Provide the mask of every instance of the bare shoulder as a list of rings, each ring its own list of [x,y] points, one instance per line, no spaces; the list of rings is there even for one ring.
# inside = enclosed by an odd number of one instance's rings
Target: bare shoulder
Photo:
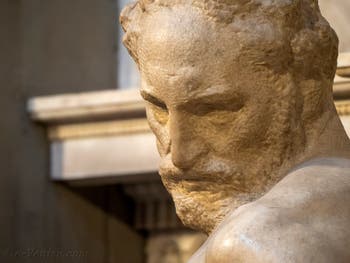
[[[230,214],[207,241],[205,261],[199,261],[211,263],[218,262],[257,262],[319,262],[350,262],[350,203],[350,160],[344,159],[315,159],[296,168],[259,200],[241,207]]]

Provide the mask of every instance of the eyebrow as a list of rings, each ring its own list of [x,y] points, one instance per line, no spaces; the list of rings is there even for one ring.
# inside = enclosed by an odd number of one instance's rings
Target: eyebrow
[[[164,109],[167,109],[166,104],[148,91],[144,89],[142,89],[141,88],[140,93],[144,100],[145,100],[155,105]]]
[[[231,96],[226,96],[228,95],[224,93],[226,92],[222,90],[218,92],[209,92],[205,91],[200,93],[186,101],[182,104],[183,106],[196,104],[203,103],[207,104],[208,103],[224,103],[228,101],[230,101],[234,98]],[[143,99],[154,105],[159,107],[167,111],[168,111],[168,106],[167,108],[166,104],[150,91],[143,88],[144,89],[140,89],[140,93]]]
[[[208,91],[208,90],[203,91],[205,92],[201,92],[192,97],[192,98],[185,103],[185,104],[202,103],[210,104],[211,103],[223,103],[229,101],[233,100],[232,99],[237,97],[236,95],[228,94],[227,94],[225,90],[217,90],[209,92]]]
[[[210,87],[196,95],[195,99],[201,100],[199,99],[206,99],[216,97],[226,97],[227,95],[227,90],[223,89],[218,89],[218,87]]]

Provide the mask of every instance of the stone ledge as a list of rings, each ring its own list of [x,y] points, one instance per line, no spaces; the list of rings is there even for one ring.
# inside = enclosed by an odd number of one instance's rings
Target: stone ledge
[[[344,100],[349,99],[350,101],[350,78],[346,78],[342,77],[336,75],[334,80],[333,89],[333,96],[335,100]]]
[[[335,100],[349,99],[350,101],[350,53],[340,53],[338,59],[338,65],[336,75],[334,81],[333,91]]]
[[[341,116],[346,116],[350,115],[350,100],[345,100],[343,101],[335,101],[335,105],[338,113],[340,117]]]
[[[341,77],[345,77],[349,78],[350,76],[350,52],[348,53],[343,53],[339,54],[337,68],[337,75]]]
[[[90,183],[95,184],[135,182],[139,181],[158,180],[157,174],[159,157],[156,148],[155,138],[149,128],[145,114],[145,105],[137,89],[124,91],[110,90],[102,91],[39,97],[30,99],[27,106],[29,113],[33,120],[47,125],[48,137],[50,141],[50,176],[52,180],[66,181],[72,184],[79,184]]]
[[[109,90],[72,94],[66,94],[31,98],[28,102],[27,107],[29,114],[33,120],[46,123],[63,122],[72,122],[98,120],[120,118],[132,118],[136,116],[145,116],[145,105],[137,89],[131,89],[125,91]]]
[[[49,127],[48,134],[50,140],[65,140],[77,138],[98,137],[104,137],[117,135],[121,136],[124,135],[131,135],[139,133],[146,133],[151,132],[147,121],[145,118],[137,119],[121,120],[113,121],[91,122],[87,123],[73,124],[67,124],[57,125]]]
[[[52,141],[50,147],[51,151],[50,156],[51,161],[50,168],[51,179],[61,181],[66,181],[89,180],[95,179],[95,183],[99,183],[97,179],[101,179],[100,182],[106,182],[108,177],[110,182],[134,182],[138,180],[159,180],[156,175],[158,168],[159,158],[156,147],[155,136],[150,132],[145,133],[129,134],[101,137],[70,138],[63,140]]]

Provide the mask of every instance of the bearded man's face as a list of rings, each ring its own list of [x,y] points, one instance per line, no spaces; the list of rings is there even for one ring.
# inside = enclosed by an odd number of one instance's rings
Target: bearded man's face
[[[263,194],[265,190],[278,180],[272,171],[281,164],[284,158],[288,158],[286,136],[291,128],[289,112],[293,105],[279,102],[289,100],[294,88],[291,75],[284,67],[290,58],[284,53],[288,45],[273,23],[266,18],[254,22],[254,16],[238,18],[232,24],[221,25],[206,18],[193,8],[174,7],[161,9],[156,13],[145,18],[138,56],[142,82],[141,94],[147,102],[147,116],[151,127],[157,138],[158,149],[162,158],[160,169],[161,178],[174,199],[178,214],[186,225],[210,232],[227,211],[250,201]]]

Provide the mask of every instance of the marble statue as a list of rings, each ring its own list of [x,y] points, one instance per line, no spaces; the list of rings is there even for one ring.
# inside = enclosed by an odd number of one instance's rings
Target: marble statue
[[[162,180],[175,202],[177,213],[185,225],[205,232],[210,236],[189,262],[255,262],[350,262],[350,143],[337,114],[332,97],[332,87],[338,51],[338,37],[320,13],[317,0],[140,0],[124,8],[121,17],[121,23],[125,32],[124,43],[138,66],[141,76],[141,94],[147,103],[146,110],[150,126],[157,138],[158,149],[161,156],[160,173]]]

